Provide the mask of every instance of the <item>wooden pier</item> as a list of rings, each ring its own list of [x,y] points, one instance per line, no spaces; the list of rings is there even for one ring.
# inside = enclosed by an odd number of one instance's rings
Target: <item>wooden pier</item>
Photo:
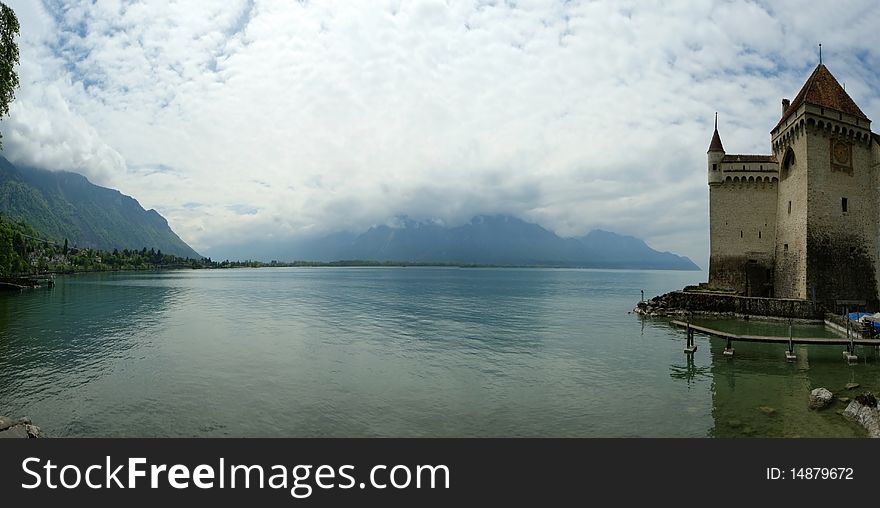
[[[847,349],[842,353],[849,362],[857,360],[854,349],[855,345],[868,346],[880,346],[880,339],[857,338],[854,333],[848,337],[797,337],[791,335],[791,325],[789,329],[789,336],[740,335],[722,331],[677,320],[672,320],[671,325],[686,329],[688,341],[685,352],[691,354],[696,350],[693,338],[695,332],[716,336],[727,340],[727,346],[724,352],[725,356],[733,357],[734,351],[732,345],[732,341],[787,344],[786,358],[789,362],[795,360],[793,344],[816,345],[844,345]]]

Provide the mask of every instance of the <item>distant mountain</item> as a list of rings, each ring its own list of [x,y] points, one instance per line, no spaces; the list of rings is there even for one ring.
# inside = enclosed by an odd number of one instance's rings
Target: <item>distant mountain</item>
[[[0,214],[25,221],[47,237],[59,241],[67,239],[71,245],[105,250],[154,248],[168,254],[193,258],[202,257],[183,241],[172,231],[164,217],[154,210],[144,210],[136,200],[117,191],[92,184],[84,177],[76,173],[19,167],[0,156]]]
[[[701,269],[688,258],[667,252],[656,251],[637,238],[596,230],[580,238],[563,238],[538,225],[507,215],[488,216],[482,215],[473,218],[469,223],[456,227],[448,228],[435,223],[403,219],[393,226],[383,225],[373,227],[359,235],[340,233],[301,243],[291,249],[286,256],[275,256],[280,260],[309,260],[320,261],[353,260],[437,262],[503,265],[525,265],[612,268],[694,270]]]

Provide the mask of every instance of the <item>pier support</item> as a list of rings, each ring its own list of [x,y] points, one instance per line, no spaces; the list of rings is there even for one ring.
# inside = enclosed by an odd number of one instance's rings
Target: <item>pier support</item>
[[[789,319],[789,325],[788,329],[789,331],[788,348],[785,353],[785,357],[787,362],[792,362],[796,361],[796,356],[793,351],[793,338],[792,325],[792,321],[793,320]]]
[[[732,342],[730,338],[727,339],[727,344],[723,352],[723,355],[729,357],[733,357],[735,352],[734,348],[732,346]]]
[[[697,347],[694,342],[694,331],[690,324],[690,319],[688,316],[687,328],[686,326],[687,342],[684,352],[689,355],[694,354],[697,349]]]
[[[848,363],[852,363],[858,361],[858,357],[855,353],[855,346],[854,341],[855,335],[855,331],[851,330],[851,323],[847,316],[846,324],[847,338],[849,339],[849,343],[847,344],[846,348],[843,352],[843,357]]]

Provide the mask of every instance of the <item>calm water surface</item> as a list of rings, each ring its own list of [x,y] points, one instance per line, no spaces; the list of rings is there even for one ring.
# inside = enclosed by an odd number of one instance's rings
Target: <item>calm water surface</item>
[[[51,436],[706,436],[861,436],[865,433],[836,413],[843,403],[817,414],[806,409],[809,389],[823,385],[840,394],[847,382],[861,382],[861,389],[880,390],[880,361],[875,350],[861,350],[859,364],[845,365],[838,347],[799,347],[795,365],[783,361],[783,345],[738,344],[735,360],[722,357],[723,341],[697,336],[698,351],[691,362],[683,355],[684,336],[662,320],[644,321],[629,313],[643,288],[649,297],[705,279],[701,272],[411,268],[301,268],[97,274],[60,277],[55,288],[0,295],[0,415],[29,416]],[[784,324],[720,322],[714,324],[747,333],[786,334]],[[820,327],[798,327],[800,335],[828,333]]]

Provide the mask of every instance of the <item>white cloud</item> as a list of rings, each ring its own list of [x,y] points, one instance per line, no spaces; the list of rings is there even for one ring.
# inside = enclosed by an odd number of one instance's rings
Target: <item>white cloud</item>
[[[877,73],[879,12],[872,2],[849,2],[846,7],[773,2],[719,2],[398,1],[328,2],[216,1],[45,2],[43,10],[21,1],[11,4],[23,16],[22,75],[34,88],[23,91],[3,128],[6,152],[56,168],[73,168],[132,195],[164,214],[177,232],[201,252],[223,256],[212,248],[237,241],[363,228],[401,214],[456,223],[478,213],[509,212],[538,222],[562,234],[581,234],[595,226],[639,236],[660,248],[684,253],[705,264],[707,241],[705,158],[714,110],[720,111],[723,140],[729,151],[767,153],[770,130],[779,114],[779,98],[792,96],[815,64],[815,44],[823,41],[828,65],[870,116],[880,118],[880,77]]]

